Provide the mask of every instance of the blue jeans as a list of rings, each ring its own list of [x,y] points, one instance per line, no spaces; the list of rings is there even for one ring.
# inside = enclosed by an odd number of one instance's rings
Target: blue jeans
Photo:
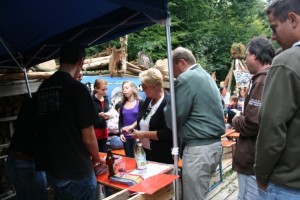
[[[293,189],[277,185],[272,183],[268,183],[267,188],[265,191],[261,189],[259,189],[259,200],[299,200],[300,198],[300,190]]]
[[[22,160],[15,159],[9,156],[8,156],[5,164],[7,176],[13,185],[15,189],[17,197],[17,199],[40,200],[45,200],[47,196],[46,189],[46,177],[44,172],[39,172],[35,171],[35,163],[30,161]]]
[[[136,140],[134,139],[127,139],[126,142],[123,143],[126,156],[129,157],[133,158],[135,157],[134,154],[134,149],[136,142]]]
[[[59,179],[52,176],[47,173],[46,174],[49,185],[53,187],[54,191],[55,191],[56,197],[59,200],[88,200],[95,199],[96,194],[96,190],[97,184],[95,174],[93,173],[89,176],[82,179]]]
[[[239,173],[238,174],[238,181],[239,187],[238,200],[257,200],[258,198],[258,187],[256,181],[256,177],[253,175],[247,175]]]

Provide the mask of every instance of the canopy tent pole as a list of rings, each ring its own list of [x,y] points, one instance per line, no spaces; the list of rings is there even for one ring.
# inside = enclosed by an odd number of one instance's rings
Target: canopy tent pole
[[[23,71],[25,80],[26,86],[28,93],[29,97],[32,98],[31,90],[29,84],[27,73],[25,68],[23,68],[15,58],[12,53],[11,53],[9,49],[5,44],[2,38],[3,37],[0,37],[0,41],[5,49],[10,55],[16,63],[21,70]]]
[[[175,175],[178,175],[178,154],[179,150],[178,146],[177,133],[177,131],[176,114],[175,101],[174,80],[173,73],[172,52],[171,41],[170,22],[170,19],[169,16],[166,20],[166,33],[167,49],[168,57],[169,77],[170,92],[171,100],[171,107],[172,125],[173,143],[173,147],[172,152],[174,159],[174,165]],[[177,178],[175,181],[175,200],[179,200],[179,181]]]

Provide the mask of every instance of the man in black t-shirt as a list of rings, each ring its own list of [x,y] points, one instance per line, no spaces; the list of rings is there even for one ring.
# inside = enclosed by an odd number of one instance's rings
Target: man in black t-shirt
[[[45,170],[48,182],[54,189],[58,199],[89,199],[95,198],[96,180],[92,165],[105,162],[99,158],[97,141],[95,137],[93,125],[97,123],[99,118],[94,106],[90,95],[85,85],[76,80],[83,64],[84,54],[84,49],[79,45],[73,42],[67,42],[61,47],[60,54],[60,68],[50,77],[44,81],[38,90],[34,98],[35,104],[35,118],[37,132],[36,137],[36,164],[37,170]]]
[[[12,138],[10,144],[8,151],[8,155],[6,159],[6,173],[15,189],[16,193],[17,199],[28,199],[35,200],[46,199],[46,177],[44,171],[35,171],[35,164],[33,156],[34,152],[34,132],[32,116],[32,100],[27,100],[19,112],[17,120],[15,126],[15,130]]]

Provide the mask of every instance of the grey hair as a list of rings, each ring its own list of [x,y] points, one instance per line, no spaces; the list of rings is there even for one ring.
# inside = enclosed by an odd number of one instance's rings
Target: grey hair
[[[192,65],[196,63],[196,60],[193,54],[189,49],[182,47],[177,47],[177,48],[173,50],[172,55],[173,64],[174,63],[178,63],[179,60],[182,59],[186,61],[188,63]]]
[[[297,14],[298,15],[300,15],[300,1],[298,0],[274,0],[264,11],[267,15],[272,14],[273,14],[274,17],[282,22],[286,21],[288,17],[288,13],[293,12]]]

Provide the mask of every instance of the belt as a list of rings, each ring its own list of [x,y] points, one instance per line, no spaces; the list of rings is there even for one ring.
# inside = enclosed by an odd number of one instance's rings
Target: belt
[[[32,162],[34,161],[33,157],[31,156],[26,155],[18,151],[14,151],[10,150],[8,153],[9,156],[15,159],[20,160],[24,160]]]

